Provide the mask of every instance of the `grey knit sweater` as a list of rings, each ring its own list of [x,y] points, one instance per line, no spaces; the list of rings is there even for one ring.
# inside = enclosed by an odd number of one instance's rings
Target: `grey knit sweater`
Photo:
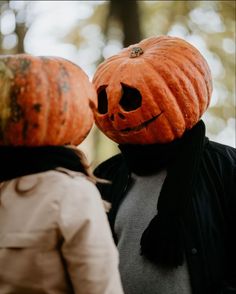
[[[143,232],[157,211],[157,203],[160,191],[166,175],[166,171],[164,170],[159,173],[151,176],[139,176],[132,174],[135,183],[122,202],[117,214],[115,225],[115,230],[118,240],[118,246],[120,257],[120,272],[125,294],[192,294],[191,290],[187,263],[172,270],[168,270],[151,263],[144,257],[140,255],[140,239]]]

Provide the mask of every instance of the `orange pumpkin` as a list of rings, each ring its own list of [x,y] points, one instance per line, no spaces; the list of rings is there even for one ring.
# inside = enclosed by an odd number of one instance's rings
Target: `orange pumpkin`
[[[94,76],[93,82],[98,94],[98,107],[95,112],[95,121],[99,129],[106,135],[117,143],[141,144],[164,143],[171,142],[177,138],[181,137],[185,130],[190,129],[197,123],[209,104],[212,91],[212,80],[210,71],[206,61],[197,49],[187,42],[179,38],[166,36],[153,37],[142,40],[139,44],[132,45],[124,49],[119,53],[109,58],[100,64]]]
[[[59,145],[70,144],[77,145],[82,142],[90,130],[94,121],[93,115],[91,107],[96,106],[97,100],[97,96],[93,86],[89,81],[88,77],[80,67],[62,58],[52,57],[37,57],[26,54],[21,54],[17,55],[4,55],[0,57],[0,145],[27,146]]]

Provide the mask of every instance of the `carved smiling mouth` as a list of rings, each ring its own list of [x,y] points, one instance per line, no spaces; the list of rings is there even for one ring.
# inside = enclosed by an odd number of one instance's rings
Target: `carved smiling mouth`
[[[138,131],[143,128],[145,127],[157,119],[163,112],[162,112],[157,115],[153,117],[149,120],[148,120],[137,126],[133,127],[131,127],[120,130],[120,132],[125,133],[132,131]]]

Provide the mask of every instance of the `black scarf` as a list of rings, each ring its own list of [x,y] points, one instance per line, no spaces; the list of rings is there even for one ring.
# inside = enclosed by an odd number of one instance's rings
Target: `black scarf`
[[[79,158],[73,150],[69,148],[62,146],[53,146],[31,147],[22,147],[0,146],[0,182],[5,181],[22,176],[28,175],[55,169],[59,167],[63,167],[75,171],[86,173],[82,164],[81,163]]]
[[[167,175],[162,187],[159,198],[157,207],[158,213],[151,221],[141,237],[141,254],[145,256],[154,263],[169,267],[176,267],[183,264],[184,256],[183,227],[183,216],[190,202],[193,192],[196,180],[205,139],[205,126],[203,121],[199,121],[190,131],[186,131],[182,138],[167,144],[139,145],[118,145],[125,158],[130,171],[134,172],[140,175],[147,175],[156,172],[163,168],[167,168]]]

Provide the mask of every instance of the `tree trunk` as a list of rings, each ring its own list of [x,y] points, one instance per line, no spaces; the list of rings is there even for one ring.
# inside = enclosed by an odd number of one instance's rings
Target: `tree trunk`
[[[25,25],[22,23],[16,23],[16,27],[15,32],[16,33],[18,37],[18,41],[16,50],[17,52],[15,53],[23,53],[25,52],[24,47],[24,40],[26,32],[27,31]]]
[[[132,1],[120,0],[111,0],[110,3],[110,10],[109,17],[113,17],[117,19],[121,25],[124,35],[123,43],[124,47],[126,47],[132,44],[136,43],[140,41],[142,37],[140,25],[139,10],[138,2],[136,0]]]

